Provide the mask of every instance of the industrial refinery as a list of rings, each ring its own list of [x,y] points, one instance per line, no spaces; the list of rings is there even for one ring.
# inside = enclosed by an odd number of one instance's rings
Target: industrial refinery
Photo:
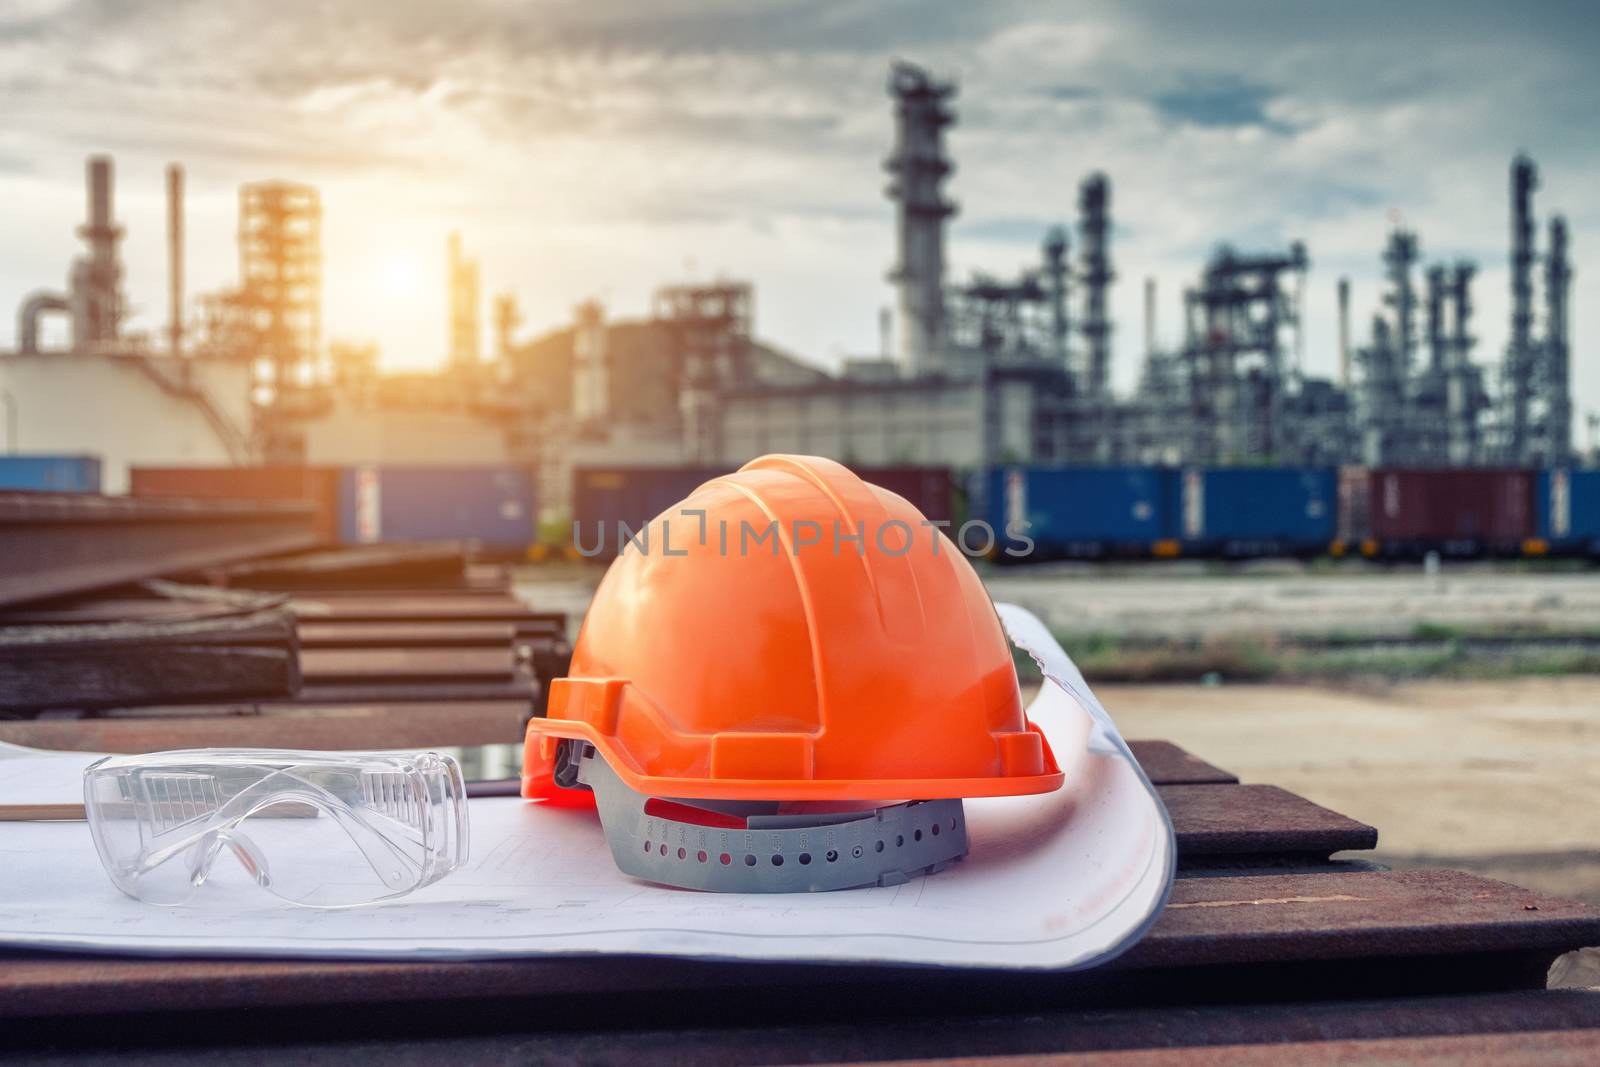
[[[1600,1060],[1600,372],[1600,138],[1600,4],[1141,2],[392,3],[284,4],[15,0],[0,6],[0,542],[0,1028],[7,1053],[54,1062],[451,1063],[946,1063],[1007,1057],[1059,1064],[1573,1064]]]
[[[1146,279],[1143,365],[1130,395],[1113,393],[1112,350],[1111,285],[1140,275],[1114,252],[1114,176],[1088,172],[1077,185],[1077,223],[1039,233],[1039,258],[1008,276],[951,277],[947,251],[953,168],[945,136],[958,119],[956,85],[909,63],[894,63],[888,79],[893,145],[884,162],[896,244],[883,252],[896,301],[884,315],[881,352],[828,369],[758,338],[753,285],[736,279],[660,287],[645,316],[613,318],[599,301],[581,303],[569,324],[528,337],[514,296],[492,298],[492,350],[485,356],[480,267],[458,234],[448,236],[448,362],[439,373],[381,375],[373,347],[327,342],[322,332],[322,206],[316,188],[283,180],[247,184],[238,191],[238,285],[192,298],[185,288],[184,170],[167,170],[169,310],[161,338],[126,333],[111,158],[88,160],[84,254],[70,266],[65,287],[26,294],[18,310],[17,350],[0,358],[0,380],[10,397],[8,439],[20,451],[89,451],[103,456],[113,489],[129,465],[160,463],[506,462],[533,466],[546,504],[564,505],[574,466],[640,463],[727,467],[768,452],[819,453],[870,466],[917,464],[969,470],[1000,464],[1551,466],[1573,461],[1568,227],[1559,213],[1536,225],[1537,164],[1521,154],[1510,162],[1510,340],[1503,354],[1479,352],[1473,329],[1475,262],[1426,260],[1423,235],[1397,226],[1379,250],[1387,290],[1363,323],[1345,278],[1311,281],[1315,251],[1299,241],[1277,249],[1218,247],[1181,294],[1182,340],[1164,348],[1153,337],[1159,294]],[[1302,304],[1309,284],[1338,286],[1338,375],[1332,379],[1304,373]],[[57,413],[89,396],[115,399],[117,418],[63,420]],[[70,322],[64,350],[47,352],[41,325],[56,314]]]

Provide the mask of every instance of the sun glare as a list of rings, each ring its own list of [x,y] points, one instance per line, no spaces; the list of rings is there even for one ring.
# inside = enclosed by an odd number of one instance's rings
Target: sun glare
[[[387,260],[381,264],[378,274],[380,286],[385,296],[391,298],[411,298],[420,294],[422,273],[418,264],[413,259],[396,257]]]

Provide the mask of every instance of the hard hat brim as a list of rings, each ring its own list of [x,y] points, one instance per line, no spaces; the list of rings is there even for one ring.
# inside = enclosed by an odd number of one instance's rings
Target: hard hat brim
[[[525,744],[524,796],[544,796],[543,791],[528,792],[531,772],[554,761],[554,746],[561,738],[590,742],[615,773],[633,791],[650,796],[685,799],[803,801],[844,800],[924,800],[1042,794],[1056,790],[1063,784],[1065,776],[1058,768],[1046,741],[1044,745],[1045,774],[957,778],[793,779],[652,776],[642,773],[630,764],[612,738],[585,721],[537,718],[529,720]]]

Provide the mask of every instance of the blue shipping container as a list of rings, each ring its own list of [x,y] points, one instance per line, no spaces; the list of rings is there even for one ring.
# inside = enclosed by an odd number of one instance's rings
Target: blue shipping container
[[[1264,554],[1325,549],[1335,538],[1337,522],[1337,469],[1336,468],[1186,468],[1174,478],[1173,509],[1177,537],[1185,543],[1186,550],[1232,554]]]
[[[995,530],[1002,549],[1016,540],[1007,536],[1006,530],[1026,521],[1026,534],[1036,542],[1035,554],[1047,556],[1089,556],[1133,549],[1147,551],[1154,542],[1171,537],[1171,520],[1163,505],[1168,495],[1163,488],[1173,472],[1153,467],[1006,467],[991,468],[986,496],[985,518]]]
[[[83,493],[100,493],[102,481],[101,461],[96,457],[84,456],[0,455],[0,491],[37,491]]]
[[[1535,527],[1537,534],[1552,550],[1600,553],[1600,470],[1557,468],[1538,472],[1535,485]]]
[[[342,469],[339,488],[340,536],[345,543],[412,542],[470,539],[493,551],[522,553],[535,541],[537,514],[532,473],[528,468],[507,466],[471,467],[365,466]]]

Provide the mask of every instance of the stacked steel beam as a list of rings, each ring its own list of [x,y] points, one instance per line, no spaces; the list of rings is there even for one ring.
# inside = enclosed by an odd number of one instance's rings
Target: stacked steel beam
[[[337,746],[340,722],[359,724],[368,737],[376,720],[394,721],[394,745],[512,742],[539,707],[549,678],[564,672],[568,652],[565,615],[532,611],[512,594],[508,570],[475,564],[464,545],[384,546],[305,553],[291,551],[316,542],[310,506],[20,495],[0,499],[0,543],[31,565],[0,578],[0,583],[0,740],[51,747],[117,749],[119,733],[150,722],[204,719],[207,743]]]

